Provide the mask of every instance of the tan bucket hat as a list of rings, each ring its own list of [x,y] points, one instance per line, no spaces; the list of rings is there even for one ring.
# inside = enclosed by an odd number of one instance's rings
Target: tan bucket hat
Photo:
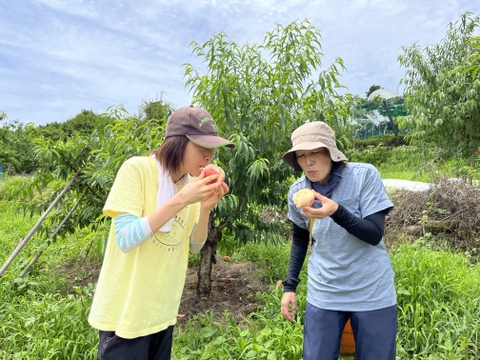
[[[313,150],[319,148],[328,148],[332,161],[336,162],[347,161],[347,157],[337,148],[335,135],[332,129],[326,123],[319,121],[315,121],[300,126],[291,135],[292,148],[283,155],[283,161],[290,166],[296,171],[302,171],[302,170],[296,159],[296,151],[301,150]]]

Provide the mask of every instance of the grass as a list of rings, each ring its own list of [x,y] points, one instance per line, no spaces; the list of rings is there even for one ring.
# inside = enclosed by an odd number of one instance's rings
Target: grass
[[[387,168],[379,168],[379,170],[383,179],[395,179],[413,181],[423,182],[428,183],[432,181],[432,179],[430,175],[423,173],[419,173],[418,171],[410,170],[403,170],[399,167],[400,168],[396,168],[391,166]]]
[[[63,274],[58,271],[60,265],[79,258],[83,234],[77,238],[70,237],[52,244],[39,261],[24,278],[18,276],[32,258],[42,247],[42,241],[34,236],[13,260],[0,279],[0,297],[2,301],[0,308],[0,359],[10,360],[45,359],[95,359],[98,334],[88,324],[86,320],[91,300],[92,288],[76,289],[71,288]],[[10,201],[0,200],[0,260],[3,265],[36,222],[37,219],[27,218],[17,212]]]
[[[457,178],[478,177],[478,168],[476,171],[471,169],[467,171],[461,159],[452,160],[446,161],[442,160],[438,161],[437,156],[433,149],[422,149],[406,146],[400,146],[393,149],[387,149],[381,144],[374,147],[368,147],[362,150],[351,151],[348,154],[349,161],[370,163],[376,166],[384,179],[395,179],[425,182],[434,182],[438,177]]]
[[[96,359],[97,331],[91,328],[86,320],[94,288],[94,284],[88,284],[88,273],[76,275],[85,279],[87,286],[72,287],[59,268],[65,263],[90,261],[85,255],[88,242],[86,233],[79,232],[52,244],[27,276],[20,278],[18,274],[43,245],[42,240],[33,237],[12,263],[0,281],[0,359]],[[480,264],[473,265],[468,256],[443,250],[431,250],[420,238],[415,244],[407,244],[400,239],[389,251],[395,273],[398,298],[399,320],[397,359],[477,359],[480,349]],[[282,319],[279,310],[282,291],[274,282],[285,275],[289,249],[288,245],[260,244],[237,247],[231,243],[225,245],[233,250],[231,261],[253,261],[264,278],[271,279],[272,284],[270,292],[257,294],[257,301],[262,304],[261,308],[238,325],[230,314],[224,313],[223,321],[215,322],[210,312],[197,315],[182,328],[177,327],[174,334],[173,359],[301,359],[306,288],[306,266],[301,274],[302,280],[297,293],[298,309],[294,322],[290,323]],[[9,200],[0,200],[0,260],[3,264],[36,221],[18,214]],[[384,177],[421,181],[431,180],[402,170],[397,165],[379,169]],[[98,257],[99,251],[93,255]]]
[[[474,359],[480,352],[480,296],[478,291],[480,287],[480,264],[472,265],[468,257],[443,250],[430,250],[421,243],[410,245],[402,245],[395,248],[391,256],[396,275],[396,288],[398,296],[399,320],[399,331],[398,336],[400,340],[398,350],[400,358],[411,359]]]

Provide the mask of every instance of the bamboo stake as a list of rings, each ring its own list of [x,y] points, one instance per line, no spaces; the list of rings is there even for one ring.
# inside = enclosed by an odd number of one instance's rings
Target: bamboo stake
[[[29,232],[23,240],[22,240],[14,251],[7,260],[0,270],[0,279],[8,267],[26,244],[30,239],[38,228],[39,228],[41,224],[46,218],[48,214],[63,196],[70,187],[74,182],[79,174],[80,174],[81,170],[79,170],[72,178],[62,191],[58,194],[56,198],[50,205],[45,212]]]
[[[63,226],[69,219],[73,214],[73,213],[80,203],[81,199],[81,197],[74,205],[72,208],[59,225],[51,236],[48,242],[48,245],[50,245],[51,241],[57,236]],[[22,277],[26,274],[31,267],[37,262],[39,258],[44,252],[45,251],[39,251],[35,256],[24,269],[20,274],[19,276]]]

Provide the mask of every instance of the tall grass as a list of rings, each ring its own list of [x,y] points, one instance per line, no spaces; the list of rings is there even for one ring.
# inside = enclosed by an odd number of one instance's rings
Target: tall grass
[[[468,359],[477,360],[480,350],[480,264],[472,265],[468,256],[457,254],[442,250],[430,250],[419,242],[411,245],[401,243],[395,246],[390,253],[395,273],[395,280],[398,297],[399,323],[397,350],[397,359]],[[279,313],[279,304],[283,290],[274,284],[270,293],[257,295],[263,305],[260,310],[252,314],[243,324],[237,324],[231,321],[227,313],[221,323],[214,323],[211,316],[207,314],[198,316],[182,329],[176,329],[174,348],[175,359],[302,359],[302,337],[306,290],[306,274],[304,269],[301,274],[302,281],[297,291],[298,309],[295,320],[292,324],[284,320]],[[259,265],[284,266],[269,261],[272,249],[264,245],[256,249],[254,257]],[[244,255],[239,248],[238,258],[246,257],[251,260],[251,247]],[[288,252],[287,248],[276,248],[276,252]]]
[[[91,301],[93,285],[82,288],[73,288],[62,272],[58,272],[59,268],[72,261],[82,261],[79,251],[83,235],[76,238],[70,237],[53,244],[44,254],[36,265],[23,278],[18,276],[33,257],[42,247],[42,242],[34,236],[14,259],[0,280],[0,360],[77,359],[95,359],[98,334],[87,323],[86,318]],[[25,217],[17,212],[12,202],[0,200],[0,261],[2,266],[16,248],[18,244],[32,228],[38,219]]]
[[[89,263],[85,255],[85,233],[59,240],[46,251],[41,260],[23,279],[17,276],[41,245],[35,238],[27,245],[0,280],[0,359],[73,359],[95,359],[98,341],[97,332],[90,327],[86,320],[94,288],[94,284],[88,284],[89,273],[76,274],[87,285],[75,286],[60,268],[72,261]],[[398,297],[399,322],[397,359],[477,359],[480,351],[480,265],[474,265],[467,256],[442,250],[433,250],[418,242],[412,245],[399,243],[391,248],[390,254],[396,276],[395,280]],[[222,321],[215,321],[211,312],[199,314],[182,326],[176,326],[174,334],[173,359],[301,359],[306,288],[306,266],[302,271],[297,297],[298,311],[292,324],[280,316],[280,301],[283,289],[274,282],[285,275],[289,250],[288,244],[249,244],[244,247],[228,246],[232,261],[251,261],[256,263],[260,276],[272,283],[270,291],[254,295],[261,307],[241,323],[236,323],[232,315],[225,311]],[[0,262],[4,262],[36,221],[17,214],[10,201],[0,199]]]
[[[398,351],[401,359],[476,359],[480,353],[480,264],[472,265],[468,257],[442,250],[433,251],[422,245],[415,244],[398,246],[391,255],[396,275],[396,288],[398,295],[399,323],[399,342]]]

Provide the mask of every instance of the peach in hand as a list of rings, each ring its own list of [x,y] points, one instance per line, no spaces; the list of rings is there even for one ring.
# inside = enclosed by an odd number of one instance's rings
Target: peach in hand
[[[293,200],[296,206],[300,208],[304,207],[308,207],[312,206],[315,199],[314,191],[310,189],[301,189],[293,195]]]
[[[203,168],[204,172],[205,172],[205,176],[209,176],[215,174],[220,174],[220,175],[217,179],[210,182],[209,185],[218,182],[224,182],[225,178],[225,173],[223,169],[218,166],[214,164],[209,164]]]

